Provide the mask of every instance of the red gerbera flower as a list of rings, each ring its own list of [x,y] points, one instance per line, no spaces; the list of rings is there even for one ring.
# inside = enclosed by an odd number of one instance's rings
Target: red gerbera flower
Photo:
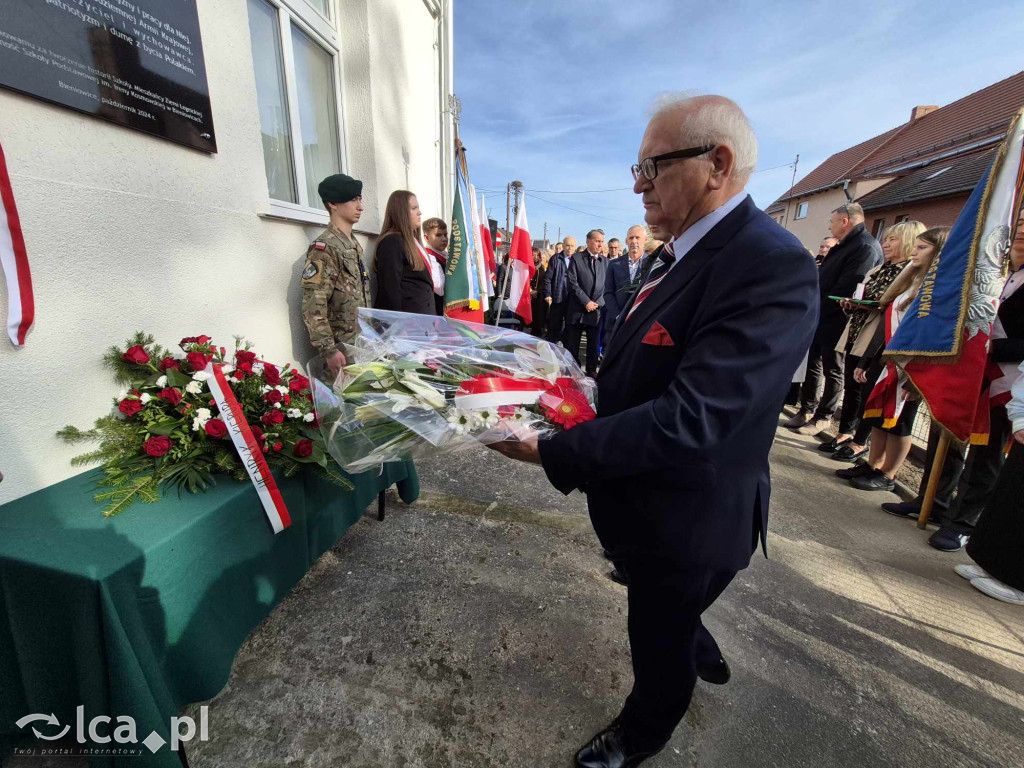
[[[545,408],[545,416],[552,422],[568,429],[589,420],[595,418],[596,414],[583,393],[575,387],[554,387],[539,398],[539,404]]]

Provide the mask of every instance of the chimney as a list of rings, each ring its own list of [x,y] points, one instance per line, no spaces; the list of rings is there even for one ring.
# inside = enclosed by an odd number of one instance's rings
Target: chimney
[[[939,109],[938,105],[920,105],[913,108],[912,110],[910,122],[914,122],[918,119]]]

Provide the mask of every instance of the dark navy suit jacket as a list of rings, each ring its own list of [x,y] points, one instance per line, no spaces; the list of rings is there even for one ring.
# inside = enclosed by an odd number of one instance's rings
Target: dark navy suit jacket
[[[629,269],[629,258],[627,253],[617,258],[609,261],[605,285],[605,306],[606,326],[610,332],[622,308],[628,300],[635,287],[634,282],[630,282]],[[635,283],[640,280],[644,272],[643,267],[650,257],[641,255]]]
[[[676,566],[740,570],[748,565],[759,536],[764,544],[770,489],[768,456],[792,374],[810,345],[817,324],[818,304],[817,268],[799,241],[756,207],[748,196],[689,251],[628,321],[624,321],[633,299],[626,306],[605,355],[598,379],[598,418],[539,442],[542,465],[551,483],[565,494],[579,487],[587,493],[591,519],[603,545],[618,557],[658,558]]]
[[[554,304],[564,303],[568,297],[568,284],[567,273],[568,269],[564,255],[557,254],[550,259],[544,283],[543,292],[543,298],[551,297]]]

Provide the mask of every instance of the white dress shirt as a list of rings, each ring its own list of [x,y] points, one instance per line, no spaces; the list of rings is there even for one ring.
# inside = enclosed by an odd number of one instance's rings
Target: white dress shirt
[[[679,263],[683,258],[704,236],[742,203],[747,196],[746,191],[741,191],[718,208],[701,218],[679,236],[672,241],[675,258],[669,268],[670,269]]]

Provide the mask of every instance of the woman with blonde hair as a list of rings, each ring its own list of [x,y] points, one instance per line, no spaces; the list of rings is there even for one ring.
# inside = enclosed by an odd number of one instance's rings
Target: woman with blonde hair
[[[911,432],[920,402],[920,395],[909,390],[909,382],[890,361],[885,365],[872,390],[864,416],[873,419],[868,463],[852,468],[847,478],[852,486],[861,490],[894,490],[896,474],[911,448]],[[861,383],[869,382],[868,373],[876,364],[903,317],[916,297],[930,268],[942,249],[949,231],[949,227],[938,227],[927,230],[917,237],[909,264],[892,283],[879,300],[885,311],[886,322],[880,323],[854,374],[855,380]],[[883,409],[876,405],[880,402],[895,404],[893,417],[882,420]]]
[[[865,443],[869,434],[869,428],[860,429],[862,403],[870,392],[870,386],[856,383],[854,374],[864,353],[883,317],[883,310],[877,303],[873,305],[855,304],[845,301],[840,304],[849,316],[847,325],[836,346],[836,351],[845,353],[845,382],[838,437],[819,446],[820,450],[833,453],[832,458],[841,461],[854,461],[866,453]],[[870,271],[864,277],[862,300],[877,302],[908,264],[917,238],[927,229],[920,221],[906,221],[888,228],[882,234],[881,240],[884,262]]]
[[[405,189],[392,192],[386,205],[381,237],[377,244],[372,263],[372,268],[377,280],[377,291],[373,308],[430,315],[435,315],[434,284],[427,262],[427,255],[421,241],[421,223],[422,217],[416,196]]]

